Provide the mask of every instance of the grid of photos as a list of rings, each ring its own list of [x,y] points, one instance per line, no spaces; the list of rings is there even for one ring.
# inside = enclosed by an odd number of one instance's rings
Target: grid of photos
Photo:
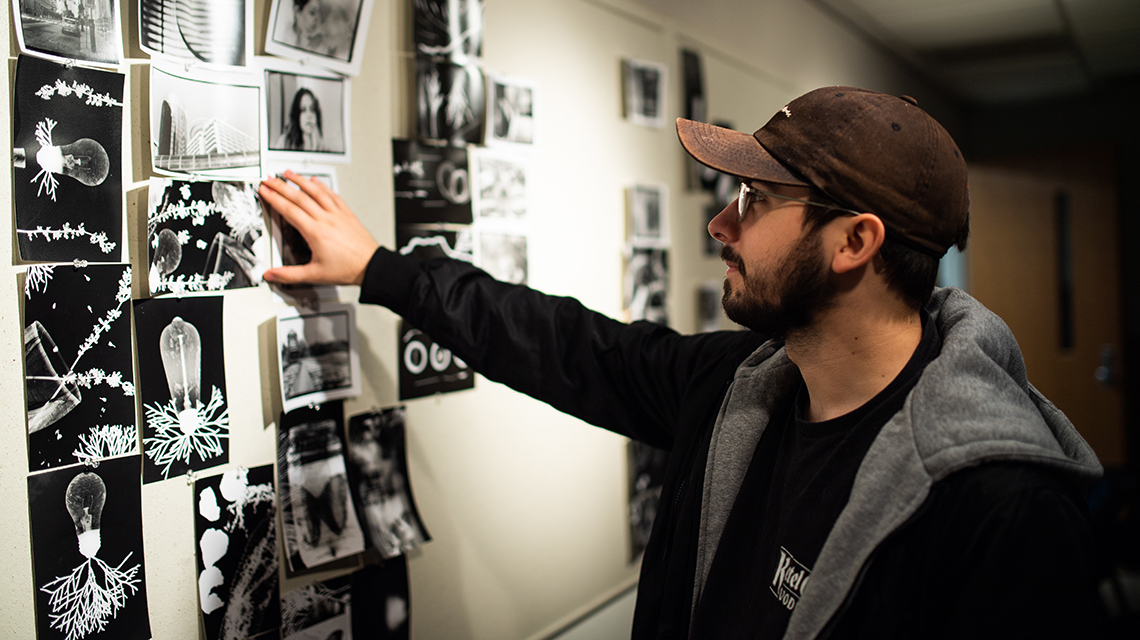
[[[269,26],[265,42],[266,53],[322,67],[347,75],[359,75],[366,35],[374,0],[271,0]]]
[[[280,311],[277,318],[277,333],[281,388],[284,408],[286,412],[312,404],[359,395],[361,384],[355,334],[355,306],[342,304],[324,304],[319,311],[308,312],[293,308]]]

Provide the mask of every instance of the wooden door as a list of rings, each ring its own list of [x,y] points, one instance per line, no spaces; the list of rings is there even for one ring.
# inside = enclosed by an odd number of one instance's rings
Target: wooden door
[[[966,255],[970,293],[1003,318],[1015,334],[1024,355],[1030,382],[1067,414],[1107,467],[1125,463],[1124,414],[1120,384],[1121,366],[1121,337],[1118,221],[1114,167],[1109,153],[1092,150],[970,167],[971,237]]]

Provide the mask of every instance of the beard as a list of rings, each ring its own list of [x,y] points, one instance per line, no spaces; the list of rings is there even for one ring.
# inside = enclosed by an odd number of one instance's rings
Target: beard
[[[726,277],[724,283],[723,308],[728,318],[741,325],[769,337],[785,338],[812,325],[819,316],[833,305],[837,291],[835,284],[829,277],[830,273],[822,261],[822,239],[818,229],[803,237],[778,267],[767,273],[749,274],[739,255],[729,245],[722,248],[721,259],[736,265],[743,282],[741,288],[735,290]]]

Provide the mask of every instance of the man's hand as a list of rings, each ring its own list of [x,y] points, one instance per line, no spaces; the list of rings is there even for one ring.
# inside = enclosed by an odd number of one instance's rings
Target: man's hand
[[[361,284],[369,261],[379,245],[339,195],[317,181],[286,170],[284,177],[297,186],[276,177],[263,180],[258,193],[274,212],[298,230],[311,247],[312,259],[304,265],[278,267],[265,272],[264,279],[270,282],[284,284]]]

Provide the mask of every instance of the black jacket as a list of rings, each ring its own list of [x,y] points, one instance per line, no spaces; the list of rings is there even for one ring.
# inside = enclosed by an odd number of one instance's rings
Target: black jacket
[[[588,422],[671,452],[659,508],[643,559],[633,631],[634,639],[710,637],[701,627],[689,628],[698,550],[703,541],[700,528],[709,506],[702,504],[709,445],[725,394],[748,360],[762,369],[783,351],[754,332],[716,332],[685,337],[657,324],[639,322],[628,325],[588,310],[574,299],[544,295],[528,288],[498,282],[469,264],[445,259],[420,260],[379,249],[369,265],[359,300],[385,305],[455,353],[483,375]],[[1090,537],[1071,468],[1037,464],[1045,455],[1036,449],[1022,456],[1017,448],[1012,455],[967,458],[918,483],[914,506],[883,534],[848,555],[861,559],[836,586],[819,588],[820,603],[790,624],[788,637],[874,638],[957,637],[1079,637],[1098,611],[1092,586]],[[1079,475],[1094,477],[1100,469],[1090,451],[1077,451]]]

